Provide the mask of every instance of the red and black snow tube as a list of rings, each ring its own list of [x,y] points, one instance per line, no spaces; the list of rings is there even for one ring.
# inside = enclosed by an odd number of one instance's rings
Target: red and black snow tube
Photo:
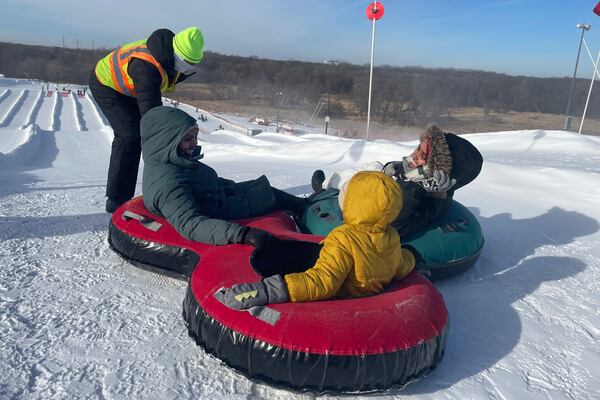
[[[238,311],[230,309],[220,302],[218,296],[219,289],[243,282],[251,282],[272,274],[306,270],[318,256],[320,236],[297,233],[292,219],[284,213],[277,212],[258,218],[238,222],[267,230],[283,240],[279,248],[260,251],[245,245],[210,246],[184,239],[163,219],[150,214],[144,207],[140,197],[127,203],[113,214],[109,232],[109,243],[114,250],[137,266],[172,276],[189,277],[189,283],[183,306],[183,315],[190,334],[200,346],[246,376],[282,387],[319,392],[372,392],[403,385],[422,376],[436,366],[443,356],[448,328],[448,315],[442,296],[427,279],[414,272],[400,282],[394,282],[381,294],[359,299],[341,299],[302,303],[287,303],[255,308],[249,311]],[[156,223],[162,224],[159,230],[155,230]]]

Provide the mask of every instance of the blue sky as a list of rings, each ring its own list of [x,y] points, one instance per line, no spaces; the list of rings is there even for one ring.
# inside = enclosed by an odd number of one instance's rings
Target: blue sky
[[[370,1],[344,0],[251,0],[206,1],[154,0],[139,1],[125,0],[84,1],[80,0],[2,0],[0,4],[0,41],[4,41],[61,46],[64,34],[67,47],[75,47],[78,38],[80,47],[110,47],[146,37],[156,28],[165,27],[176,31],[192,25],[199,26],[204,32],[207,49],[221,53],[280,59],[292,59],[318,62],[336,59],[364,65],[370,61],[371,25],[364,12]],[[585,35],[595,57],[600,49],[600,17],[591,12],[598,0],[382,0],[386,14],[377,25],[375,64],[380,65],[468,68],[531,76],[572,76],[580,34],[575,24],[586,21],[593,27]],[[584,48],[578,76],[591,77],[592,65]]]

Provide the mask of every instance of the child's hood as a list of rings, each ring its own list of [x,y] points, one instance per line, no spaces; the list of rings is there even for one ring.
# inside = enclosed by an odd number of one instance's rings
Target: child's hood
[[[195,119],[183,111],[174,107],[159,106],[147,111],[142,118],[140,124],[142,151],[144,163],[149,164],[165,164],[169,162],[183,167],[187,167],[197,163],[178,155],[177,150],[179,143],[187,131],[196,125]]]
[[[367,225],[372,226],[370,231],[375,232],[381,232],[385,231],[398,215],[402,207],[403,201],[402,191],[399,186],[392,178],[381,172],[369,171],[362,171],[353,176],[347,185],[345,195],[343,201],[343,211],[344,223],[352,225]]]

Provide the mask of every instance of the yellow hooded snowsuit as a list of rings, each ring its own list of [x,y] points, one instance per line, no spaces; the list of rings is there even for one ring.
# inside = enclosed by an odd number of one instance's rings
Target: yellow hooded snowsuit
[[[401,279],[411,272],[415,265],[414,255],[408,250],[401,247],[399,234],[390,225],[402,208],[403,199],[401,189],[392,178],[381,172],[363,171],[354,175],[347,185],[342,207],[344,224],[335,229],[326,237],[318,259],[313,267],[304,272],[289,274],[284,277],[291,301],[296,302],[326,299],[336,295],[342,297],[362,297],[380,292],[393,279]]]

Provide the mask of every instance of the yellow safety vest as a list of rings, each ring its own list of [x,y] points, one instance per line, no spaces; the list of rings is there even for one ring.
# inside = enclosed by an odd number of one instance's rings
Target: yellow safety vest
[[[166,92],[173,93],[176,82],[169,83],[167,73],[160,63],[152,56],[146,45],[146,39],[138,41],[129,43],[115,50],[99,61],[96,66],[95,71],[96,76],[101,83],[112,88],[122,94],[133,97],[136,97],[133,81],[127,72],[129,63],[132,58],[138,58],[146,61],[154,65],[158,70],[162,78],[160,90],[162,94]]]

